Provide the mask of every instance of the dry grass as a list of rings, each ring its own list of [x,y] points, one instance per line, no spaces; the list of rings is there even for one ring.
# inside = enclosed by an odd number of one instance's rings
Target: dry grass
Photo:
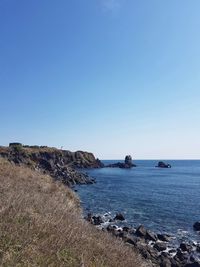
[[[119,267],[123,266],[130,267],[135,267],[144,266],[136,253],[130,248],[126,246],[120,241],[111,236],[106,233],[101,232],[81,219],[81,211],[79,205],[79,201],[74,193],[62,184],[53,181],[51,177],[40,174],[24,167],[17,167],[0,158],[0,266],[5,267],[53,266],[88,267]]]

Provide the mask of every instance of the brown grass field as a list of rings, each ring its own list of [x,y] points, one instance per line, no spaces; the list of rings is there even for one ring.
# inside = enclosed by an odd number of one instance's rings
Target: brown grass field
[[[71,189],[58,182],[54,182],[52,178],[46,175],[42,175],[37,172],[24,167],[18,167],[0,158],[0,266],[5,267],[55,266],[84,267],[135,267],[146,266],[137,253],[131,248],[127,246],[121,241],[108,234],[98,230],[93,226],[82,219],[79,200]]]

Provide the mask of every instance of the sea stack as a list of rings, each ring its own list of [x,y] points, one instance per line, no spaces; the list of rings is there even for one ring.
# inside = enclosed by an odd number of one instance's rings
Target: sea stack
[[[123,163],[121,162],[119,162],[112,164],[107,165],[106,167],[117,168],[123,168],[128,169],[133,167],[137,167],[136,166],[134,163],[133,165],[132,158],[130,155],[126,155],[125,159]]]

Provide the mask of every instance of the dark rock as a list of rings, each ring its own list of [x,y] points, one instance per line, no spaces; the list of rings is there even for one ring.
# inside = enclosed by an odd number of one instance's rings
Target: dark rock
[[[170,258],[171,263],[171,267],[183,267],[183,266],[179,259],[172,258],[171,260]]]
[[[67,185],[70,186],[77,184],[90,184],[95,182],[95,180],[91,178],[86,174],[74,168],[99,168],[103,166],[100,160],[96,159],[92,153],[84,152],[83,151],[71,152],[66,150],[51,148],[44,146],[24,146],[20,143],[10,143],[9,147],[0,147],[0,157],[4,157],[9,161],[19,165],[27,166],[35,170],[48,174],[57,180],[61,181]]]
[[[134,167],[136,167],[136,165],[132,163],[132,157],[129,155],[125,157],[125,159],[124,163],[120,162],[119,162],[112,164],[107,165],[106,167],[115,168],[123,168],[128,169]]]
[[[200,262],[199,261],[195,261],[197,262],[189,263],[185,264],[184,267],[200,267]]]
[[[103,220],[101,217],[101,216],[92,216],[93,224],[96,225],[100,225],[105,222]]]
[[[112,233],[115,237],[119,237],[120,233],[120,232],[115,229],[112,231]]]
[[[194,230],[199,231],[200,231],[200,221],[196,221],[198,222],[195,222],[193,226]]]
[[[170,254],[174,253],[173,254],[177,252],[178,251],[174,248],[175,249],[170,249],[169,252]]]
[[[123,221],[125,220],[124,216],[120,213],[117,213],[114,219],[114,220],[118,220]]]
[[[108,225],[106,229],[107,229],[108,232],[112,232],[114,230],[113,226],[109,225]]]
[[[160,252],[162,253],[158,253],[160,254],[158,258],[158,262],[160,265],[161,267],[163,263],[164,266],[165,264],[170,262],[171,265],[170,258],[171,260],[171,258],[169,253],[165,252]]]
[[[97,168],[103,168],[104,166],[104,165],[97,157],[96,161],[96,165],[99,167]]]
[[[15,142],[13,143],[9,143],[9,147],[22,147],[23,146],[22,143]]]
[[[184,251],[191,252],[192,250],[192,246],[188,244],[184,243],[181,243],[180,246],[181,250]]]
[[[166,242],[169,242],[170,240],[170,236],[166,234],[158,234],[157,236],[159,240]]]
[[[180,261],[184,263],[186,263],[188,259],[189,255],[188,253],[184,252],[183,252],[179,249],[177,249],[177,253],[174,258],[175,259],[178,261]]]
[[[88,213],[86,218],[85,218],[88,222],[92,223],[93,222],[92,217],[92,213]]]
[[[132,245],[135,246],[137,245],[138,239],[135,237],[127,237],[124,241],[127,243]]]
[[[128,154],[125,158],[125,164],[131,166],[132,166],[132,157],[129,155]]]
[[[50,160],[48,160],[41,158],[38,159],[38,165],[39,163],[38,167],[41,169],[43,169],[47,171],[52,172],[54,169],[54,165],[52,161]]]
[[[149,240],[156,241],[158,240],[156,239],[158,239],[156,234],[147,230],[146,233],[146,234],[145,238]]]
[[[148,259],[152,261],[153,263],[158,264],[158,254],[157,250],[156,250],[153,248],[143,243],[137,243],[137,246],[136,247],[140,254],[142,254],[142,256],[146,259]]]
[[[154,245],[154,248],[158,250],[158,251],[162,251],[166,250],[167,247],[165,243],[160,242],[156,242]]]
[[[147,232],[146,228],[142,225],[140,225],[136,230],[135,234],[140,237],[144,237],[143,238],[145,237]]]
[[[166,258],[162,260],[160,266],[161,267],[171,267],[171,263],[170,259]]]
[[[108,232],[115,233],[113,232],[117,233],[119,231],[115,230],[118,228],[114,225],[108,225],[106,229],[107,229]]]
[[[169,253],[168,253],[164,251],[161,252],[161,256],[162,258],[166,258],[170,257]]]
[[[198,256],[194,254],[191,254],[190,256],[190,260],[191,262],[195,262],[199,260]]]
[[[125,226],[123,227],[123,231],[128,232],[129,232],[130,228]]]
[[[119,237],[124,239],[127,238],[128,235],[127,232],[121,231],[118,230],[119,233],[118,236]]]
[[[161,161],[157,163],[159,164],[155,167],[164,168],[171,168],[171,166],[172,165],[168,164],[165,163]]]
[[[136,230],[135,234],[140,237],[142,237],[148,240],[155,241],[157,240],[157,235],[155,233],[151,232],[148,230],[142,225],[140,225]]]

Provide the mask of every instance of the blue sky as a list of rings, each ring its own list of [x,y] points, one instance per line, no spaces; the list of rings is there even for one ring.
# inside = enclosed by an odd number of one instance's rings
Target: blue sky
[[[0,94],[1,98],[0,113],[1,128],[0,133],[0,145],[6,145],[13,140],[28,144],[48,145],[73,150],[85,150],[94,152],[100,159],[123,158],[127,153],[138,159],[200,158],[200,15],[200,0],[170,0],[166,1],[154,0],[58,0],[0,0]]]

